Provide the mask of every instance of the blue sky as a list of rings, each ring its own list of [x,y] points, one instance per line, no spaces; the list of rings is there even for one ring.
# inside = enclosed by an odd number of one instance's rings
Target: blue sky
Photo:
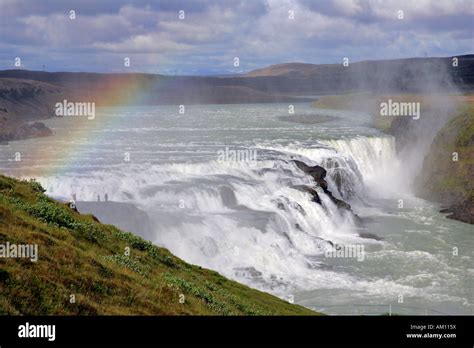
[[[22,68],[41,71],[44,64],[47,71],[140,72],[195,75],[204,74],[228,74],[245,72],[273,64],[288,62],[327,63],[341,63],[345,56],[351,61],[432,56],[447,56],[474,53],[474,0],[225,0],[136,0],[132,1],[116,0],[0,0],[0,69],[14,69],[15,57],[21,58]],[[130,67],[123,66],[125,57],[130,58]],[[76,19],[70,19],[70,10],[75,10]],[[239,57],[239,67],[234,66],[234,57]],[[179,18],[179,11],[184,11],[184,19]],[[403,11],[403,18],[399,19],[399,11]]]

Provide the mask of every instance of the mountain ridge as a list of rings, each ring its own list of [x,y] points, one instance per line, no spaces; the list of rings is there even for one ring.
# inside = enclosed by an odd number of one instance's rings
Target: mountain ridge
[[[33,129],[23,122],[36,121],[54,116],[54,105],[64,99],[74,102],[93,102],[99,106],[136,105],[165,105],[264,103],[292,103],[314,101],[317,96],[358,92],[379,93],[401,93],[440,92],[453,93],[474,91],[474,54],[457,56],[458,66],[452,67],[452,57],[436,58],[407,58],[403,59],[355,62],[346,67],[341,64],[333,64],[283,63],[255,70],[241,76],[171,76],[158,74],[130,73],[53,72],[20,70],[0,70],[0,142],[4,143],[12,140],[49,134],[44,125],[38,125]],[[42,95],[33,102],[31,95]]]

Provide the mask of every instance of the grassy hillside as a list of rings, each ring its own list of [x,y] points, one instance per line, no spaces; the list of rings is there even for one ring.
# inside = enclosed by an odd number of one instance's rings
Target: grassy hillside
[[[227,279],[215,272],[185,263],[165,249],[154,246],[130,233],[121,231],[110,225],[103,225],[90,215],[81,215],[74,210],[45,196],[39,183],[20,181],[0,175],[0,244],[38,244],[38,262],[17,258],[0,258],[0,314],[7,315],[311,315],[318,314],[303,307],[291,304],[266,293],[261,292]],[[75,295],[75,303],[71,303],[71,295]],[[125,255],[128,247],[131,254]]]
[[[431,146],[430,151],[424,161],[422,170],[418,178],[421,196],[438,201],[451,207],[447,211],[453,213],[452,217],[465,222],[474,223],[474,104],[465,104],[459,108],[457,115],[446,124],[438,133]],[[457,153],[458,157],[457,161],[453,160],[453,153]]]

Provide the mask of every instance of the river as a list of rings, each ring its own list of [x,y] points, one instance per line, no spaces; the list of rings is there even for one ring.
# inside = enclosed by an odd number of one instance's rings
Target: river
[[[308,103],[297,103],[290,107],[286,104],[190,105],[180,108],[176,106],[138,106],[98,108],[96,118],[66,117],[50,119],[46,123],[54,132],[54,136],[13,142],[0,147],[0,172],[17,177],[35,177],[52,197],[65,200],[76,199],[79,205],[101,217],[97,204],[113,207],[112,202],[128,203],[145,213],[137,219],[120,211],[108,212],[108,219],[137,233],[147,226],[143,236],[189,262],[213,269],[233,279],[311,308],[330,314],[474,314],[474,243],[473,226],[444,218],[437,205],[415,197],[406,183],[416,174],[407,172],[395,149],[395,139],[373,128],[369,115],[344,111],[315,109]],[[318,187],[322,205],[311,201],[311,196],[296,187],[314,186],[313,180],[294,165],[294,158],[311,165],[320,164],[328,170],[329,189],[335,196],[348,202],[361,221],[348,212],[339,210]],[[358,248],[356,255],[342,257],[330,253],[334,245]]]

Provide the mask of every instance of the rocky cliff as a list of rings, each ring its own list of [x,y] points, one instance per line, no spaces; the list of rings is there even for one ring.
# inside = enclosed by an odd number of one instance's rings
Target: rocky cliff
[[[446,217],[473,224],[474,220],[474,104],[461,106],[454,117],[439,131],[432,144],[429,152],[424,161],[422,170],[417,178],[418,193],[422,197],[440,202],[447,208],[442,211],[451,214]]]

